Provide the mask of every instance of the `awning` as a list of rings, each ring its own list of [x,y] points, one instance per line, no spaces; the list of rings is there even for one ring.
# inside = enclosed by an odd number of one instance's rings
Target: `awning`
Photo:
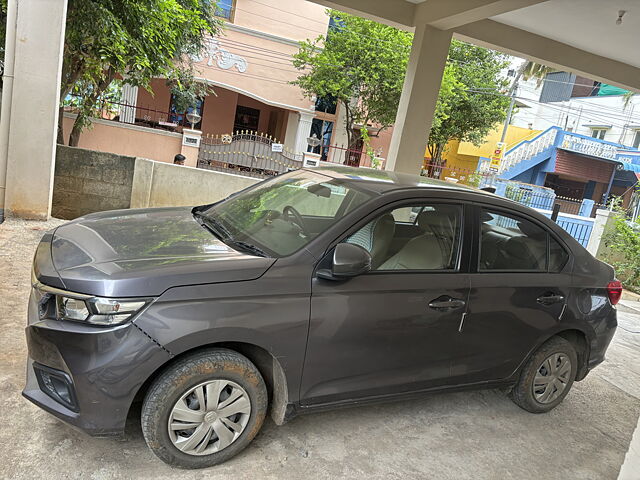
[[[621,95],[623,95],[629,91],[615,86],[603,83],[601,84],[597,94],[597,96]]]
[[[622,169],[625,170],[630,171],[635,173],[636,177],[640,180],[640,165],[638,164],[631,163],[631,162],[620,161],[618,162],[622,165]]]

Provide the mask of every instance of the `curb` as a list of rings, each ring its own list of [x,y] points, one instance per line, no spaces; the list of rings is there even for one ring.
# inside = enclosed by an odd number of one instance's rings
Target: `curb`
[[[622,293],[622,299],[625,300],[629,301],[640,302],[640,295],[625,289]]]

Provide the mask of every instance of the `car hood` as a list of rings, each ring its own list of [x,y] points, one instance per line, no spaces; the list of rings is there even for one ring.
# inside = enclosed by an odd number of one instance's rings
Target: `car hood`
[[[188,207],[112,211],[88,215],[58,227],[43,243],[36,255],[35,273],[56,271],[61,287],[74,292],[111,297],[157,296],[169,288],[177,286],[251,280],[259,277],[274,263],[275,259],[252,256],[233,249],[218,239],[196,221]],[[51,269],[37,263],[46,261],[47,255],[39,250],[50,248]],[[47,284],[46,279],[38,279]]]

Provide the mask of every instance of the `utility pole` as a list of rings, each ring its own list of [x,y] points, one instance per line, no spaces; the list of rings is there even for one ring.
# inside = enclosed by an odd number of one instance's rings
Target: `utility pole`
[[[518,69],[518,72],[511,86],[509,91],[509,95],[511,99],[508,109],[502,133],[500,142],[504,143],[506,136],[511,120],[516,98],[515,99],[515,95],[518,85],[519,81],[523,74],[523,69],[522,67]]]

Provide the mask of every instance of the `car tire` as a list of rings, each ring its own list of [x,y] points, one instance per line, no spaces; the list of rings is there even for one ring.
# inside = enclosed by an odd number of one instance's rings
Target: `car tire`
[[[531,413],[545,413],[551,410],[561,403],[570,390],[576,376],[578,364],[576,350],[570,342],[560,337],[553,337],[539,348],[529,359],[521,371],[518,381],[510,393],[510,397],[518,406]]]
[[[141,418],[142,430],[146,443],[155,455],[171,466],[188,469],[204,468],[224,462],[239,453],[251,442],[262,426],[267,411],[268,399],[265,383],[257,368],[245,357],[236,352],[226,349],[208,349],[180,359],[157,378],[150,387],[143,402]]]

